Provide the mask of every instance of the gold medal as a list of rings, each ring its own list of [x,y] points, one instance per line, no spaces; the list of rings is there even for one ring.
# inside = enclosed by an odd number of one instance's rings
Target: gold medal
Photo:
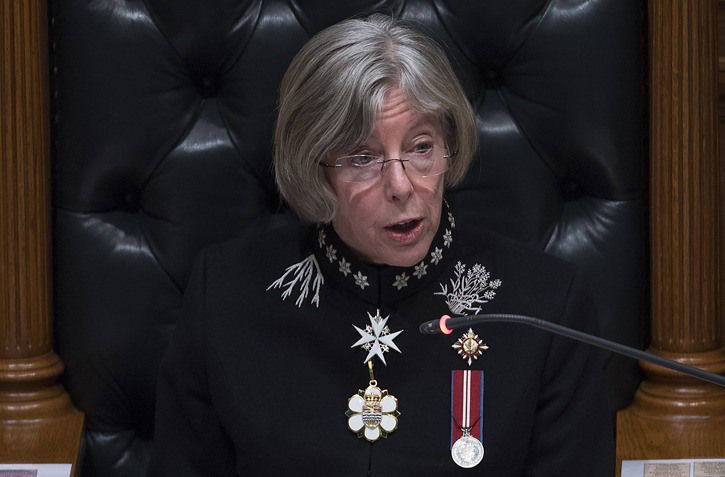
[[[473,363],[472,362],[482,355],[484,351],[488,349],[488,347],[470,327],[469,330],[460,338],[452,346],[469,366]]]
[[[348,418],[348,426],[351,431],[371,442],[375,442],[381,437],[385,438],[397,428],[399,413],[397,399],[385,390],[381,390],[374,378],[372,359],[367,362],[369,368],[370,378],[368,387],[364,390],[360,390],[348,399],[348,408],[345,414]]]

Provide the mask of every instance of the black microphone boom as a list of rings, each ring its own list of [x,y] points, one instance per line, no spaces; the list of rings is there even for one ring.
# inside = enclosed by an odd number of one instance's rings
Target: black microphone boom
[[[465,316],[449,317],[445,315],[438,320],[434,320],[422,323],[418,330],[423,334],[450,333],[450,330],[493,322],[505,322],[528,325],[611,351],[628,357],[645,361],[724,387],[725,387],[725,377],[655,355],[618,343],[530,316],[513,314],[478,314]]]

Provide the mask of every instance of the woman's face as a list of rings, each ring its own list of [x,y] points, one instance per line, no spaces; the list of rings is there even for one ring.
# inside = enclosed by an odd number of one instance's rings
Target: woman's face
[[[339,237],[363,259],[373,263],[400,266],[412,266],[420,262],[426,256],[439,225],[441,213],[444,175],[421,177],[407,174],[398,160],[386,164],[382,177],[363,183],[347,183],[340,180],[334,169],[327,169],[327,177],[337,196],[338,208],[332,224]],[[440,126],[433,117],[412,111],[400,90],[394,89],[386,98],[383,110],[376,120],[374,131],[357,152],[368,152],[373,154],[384,155],[386,159],[400,158],[406,152],[432,144],[443,147],[444,143]]]

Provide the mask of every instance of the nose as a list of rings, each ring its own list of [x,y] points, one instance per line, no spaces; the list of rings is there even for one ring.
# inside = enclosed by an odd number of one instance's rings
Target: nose
[[[388,160],[384,166],[383,177],[385,185],[386,198],[391,201],[398,200],[403,201],[409,198],[413,191],[413,185],[406,171],[406,161],[398,158]]]

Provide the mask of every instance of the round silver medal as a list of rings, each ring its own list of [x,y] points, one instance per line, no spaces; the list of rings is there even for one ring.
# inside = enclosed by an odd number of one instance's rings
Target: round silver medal
[[[482,444],[479,440],[467,433],[466,433],[453,444],[451,451],[453,461],[459,466],[463,468],[471,468],[476,466],[482,461],[484,454],[484,448]]]

